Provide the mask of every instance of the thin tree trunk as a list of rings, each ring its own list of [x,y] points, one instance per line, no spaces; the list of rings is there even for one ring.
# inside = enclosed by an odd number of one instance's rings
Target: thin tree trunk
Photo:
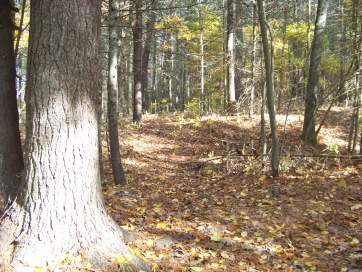
[[[249,115],[249,117],[253,117],[254,113],[254,104],[255,90],[255,86],[256,66],[256,25],[257,21],[256,4],[254,4],[253,7],[253,25],[252,30],[253,28],[252,37],[252,54],[251,67],[251,79],[250,96]]]
[[[306,94],[303,130],[301,138],[306,141],[310,142],[315,143],[317,142],[315,126],[315,119],[318,103],[318,85],[320,70],[320,63],[323,47],[323,41],[325,25],[326,25],[328,5],[328,0],[318,0],[318,5],[316,21],[315,23],[314,38],[311,50],[310,59],[309,71]]]
[[[118,109],[118,46],[118,34],[119,20],[118,16],[119,8],[119,0],[109,0],[109,42],[108,65],[108,82],[107,86],[108,92],[108,123],[110,146],[110,152],[113,175],[115,184],[124,184],[127,182],[124,174],[121,158],[119,142],[118,123],[119,110]]]
[[[16,88],[15,76],[16,76],[15,68],[14,39],[13,33],[14,29],[12,12],[13,8],[10,0],[0,1],[0,38],[1,36],[0,49],[1,62],[0,69],[0,192],[3,196],[5,204],[11,199],[10,192],[17,189],[20,181],[20,176],[23,169],[23,159],[19,125],[19,117],[17,105]]]
[[[200,115],[203,115],[205,112],[205,78],[204,49],[204,35],[203,22],[201,6],[201,0],[198,0],[198,8],[199,18],[200,38],[200,62],[201,84],[200,89],[201,87],[200,102]]]
[[[133,95],[133,123],[141,125],[142,121],[142,0],[134,0],[135,10],[135,17],[133,25],[133,69],[134,83],[133,90],[134,88]]]
[[[148,76],[149,56],[150,54],[153,35],[156,16],[156,11],[158,0],[152,0],[152,3],[151,8],[149,12],[149,17],[147,21],[146,28],[146,35],[142,58],[142,104],[143,102],[142,109],[147,110],[149,106],[148,83]]]
[[[227,57],[227,85],[229,97],[229,111],[231,114],[235,112],[236,108],[236,103],[235,82],[235,68],[234,45],[235,24],[234,13],[234,0],[227,0]]]
[[[18,31],[18,34],[16,39],[15,52],[15,59],[17,59],[19,50],[20,42],[22,33],[24,29],[23,23],[24,19],[24,17],[26,6],[26,0],[23,0],[22,5],[20,20]]]
[[[235,24],[236,28],[235,31],[236,35],[235,36],[236,40],[235,47],[235,61],[236,65],[235,72],[236,73],[235,78],[235,82],[236,102],[237,100],[238,102],[243,94],[244,85],[243,87],[243,68],[244,66],[243,61],[243,57],[242,46],[244,41],[242,40],[244,39],[243,35],[243,23],[242,16],[244,12],[243,7],[243,1],[236,1],[235,6]]]
[[[271,160],[272,176],[274,177],[278,176],[279,166],[279,144],[277,126],[275,114],[274,104],[274,93],[273,78],[272,59],[270,55],[268,41],[267,30],[264,9],[263,0],[257,0],[259,16],[260,30],[262,38],[265,66],[266,81],[267,93],[267,104],[269,115],[270,123],[272,138],[272,155]]]

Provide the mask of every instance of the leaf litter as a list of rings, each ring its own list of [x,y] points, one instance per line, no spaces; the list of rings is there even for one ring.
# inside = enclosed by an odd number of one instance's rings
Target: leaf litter
[[[129,245],[152,266],[153,271],[344,271],[354,268],[362,268],[362,204],[361,175],[362,165],[360,160],[310,157],[291,157],[290,153],[318,154],[327,151],[331,141],[339,145],[339,152],[343,153],[343,137],[336,137],[336,131],[344,128],[328,125],[321,135],[317,146],[304,145],[299,139],[302,123],[300,116],[293,116],[297,121],[287,125],[285,146],[281,161],[282,171],[279,177],[273,179],[268,176],[269,163],[267,158],[259,157],[259,119],[242,116],[232,117],[215,117],[205,120],[184,118],[182,115],[146,115],[144,123],[141,127],[123,124],[120,130],[121,148],[128,184],[124,187],[112,185],[109,180],[103,188],[107,206],[114,219],[123,227],[138,238]],[[106,177],[111,180],[110,162],[106,162]],[[280,133],[283,129],[284,117],[279,119]]]

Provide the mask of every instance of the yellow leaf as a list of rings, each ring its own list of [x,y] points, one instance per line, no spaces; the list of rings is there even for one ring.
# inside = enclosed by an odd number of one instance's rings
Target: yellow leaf
[[[145,214],[146,210],[146,208],[144,207],[138,207],[137,210],[139,214]]]
[[[264,183],[266,179],[266,175],[262,175],[259,179],[259,181],[263,183],[263,181]]]
[[[192,271],[203,271],[203,268],[201,267],[190,267]]]
[[[356,204],[352,206],[351,205],[351,209],[352,211],[359,210],[362,206],[362,204],[358,203],[359,204]]]
[[[141,252],[137,249],[132,249],[132,252],[137,255],[141,256]]]
[[[219,264],[217,263],[211,263],[210,267],[211,265],[211,268],[215,269],[219,268]]]
[[[212,236],[210,237],[211,241],[213,241],[217,242],[221,241],[222,238],[218,236]]]
[[[242,233],[240,234],[242,238],[244,238],[248,235],[247,231],[242,231],[244,232],[240,232]]]
[[[359,240],[357,238],[353,238],[351,242],[350,241],[350,245],[354,245],[359,244]]]
[[[123,256],[118,256],[116,260],[117,263],[119,264],[123,264],[127,261],[125,257]]]
[[[248,172],[252,169],[250,168],[252,167],[248,166],[244,168],[243,172],[247,173]]]
[[[146,241],[146,245],[149,247],[153,246],[154,243],[152,239],[150,239]]]
[[[305,265],[309,267],[312,267],[314,265],[310,262],[305,262]]]
[[[156,228],[160,229],[164,229],[168,227],[168,223],[166,222],[159,222],[156,226]]]

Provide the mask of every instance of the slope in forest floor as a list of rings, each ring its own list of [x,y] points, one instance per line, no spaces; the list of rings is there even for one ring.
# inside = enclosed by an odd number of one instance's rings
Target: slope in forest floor
[[[318,139],[319,144],[315,146],[304,144],[299,138],[302,126],[302,116],[297,114],[289,115],[286,124],[286,132],[283,138],[285,115],[278,116],[280,142],[284,142],[280,176],[275,179],[268,177],[269,157],[260,157],[260,119],[243,116],[231,117],[212,117],[199,120],[187,118],[182,115],[146,115],[142,127],[124,124],[120,128],[120,141],[124,167],[129,183],[125,186],[112,186],[108,159],[105,166],[107,182],[103,188],[107,206],[114,219],[122,226],[138,237],[130,246],[150,264],[154,271],[345,271],[352,268],[362,268],[362,219],[361,160],[348,157],[332,157],[339,152],[343,154],[347,146],[348,130],[348,114],[336,109],[330,116]],[[320,153],[327,156],[317,157]]]

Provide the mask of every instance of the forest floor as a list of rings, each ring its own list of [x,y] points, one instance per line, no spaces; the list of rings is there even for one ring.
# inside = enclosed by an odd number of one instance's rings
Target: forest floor
[[[244,116],[214,116],[201,119],[183,114],[145,115],[143,125],[139,127],[131,124],[130,119],[122,119],[120,127],[120,140],[123,164],[128,182],[125,186],[113,186],[106,137],[104,133],[103,149],[105,162],[105,178],[103,189],[107,208],[115,221],[136,238],[128,245],[147,262],[155,272],[188,271],[344,271],[354,272],[362,271],[362,162],[360,158],[346,155],[349,126],[350,112],[336,108],[330,114],[318,137],[318,145],[305,144],[300,139],[303,117],[301,112],[289,114],[287,120],[284,114],[277,115],[280,141],[283,145],[280,163],[281,173],[276,179],[269,176],[270,165],[268,156],[260,156],[260,118]],[[125,260],[117,258],[107,271],[112,271]],[[270,132],[267,127],[268,152],[270,152]],[[76,269],[70,271],[94,271],[87,269]],[[318,124],[324,113],[320,111],[318,118]],[[72,264],[73,260],[65,260],[64,263]]]
[[[279,137],[284,143],[280,176],[276,178],[269,177],[269,157],[258,157],[260,150],[260,119],[245,116],[197,118],[191,118],[181,114],[145,115],[142,127],[129,124],[129,120],[124,120],[120,129],[120,139],[123,164],[128,181],[127,186],[114,186],[111,181],[112,177],[107,152],[107,145],[104,141],[106,183],[103,188],[107,207],[115,220],[138,238],[128,245],[157,271],[362,271],[362,162],[357,158],[332,156],[346,153],[348,134],[349,113],[336,108],[331,113],[318,138],[318,146],[306,145],[300,139],[303,118],[300,113],[289,114],[285,127],[285,115],[278,115]],[[323,157],[315,156],[321,154],[327,155]]]

